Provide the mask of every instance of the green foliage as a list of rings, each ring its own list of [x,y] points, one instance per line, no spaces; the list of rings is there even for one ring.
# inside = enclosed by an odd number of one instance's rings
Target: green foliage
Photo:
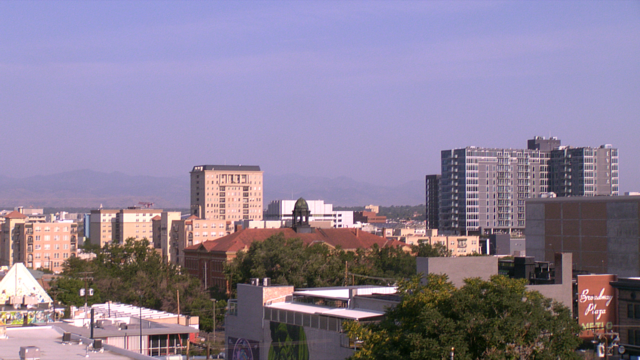
[[[177,313],[177,292],[180,292],[180,310],[181,314],[197,315],[204,319],[211,319],[212,305],[209,296],[202,288],[199,280],[186,273],[182,273],[177,265],[164,263],[160,256],[149,244],[148,240],[144,239],[140,241],[130,238],[123,244],[111,243],[105,244],[103,248],[88,246],[84,248],[94,253],[96,257],[89,261],[74,257],[70,258],[64,263],[62,275],[51,285],[58,291],[57,297],[64,305],[84,305],[84,298],[80,298],[78,294],[80,288],[84,287],[84,272],[90,272],[88,286],[94,289],[95,296],[89,298],[89,304],[106,301],[112,301],[143,306],[148,308]],[[211,326],[213,320],[203,322]]]
[[[451,256],[451,251],[447,250],[447,249],[443,244],[437,243],[433,246],[427,243],[420,243],[420,244],[412,246],[412,251],[416,257],[446,257]]]
[[[364,341],[362,349],[353,355],[351,359],[447,359],[453,346],[456,359],[579,359],[574,351],[581,342],[578,336],[580,327],[572,318],[568,309],[560,304],[544,297],[539,293],[526,290],[526,281],[511,279],[501,276],[493,276],[490,281],[469,278],[461,289],[456,289],[444,275],[429,275],[427,285],[421,285],[418,277],[400,283],[399,290],[403,298],[395,308],[388,310],[386,318],[380,323],[363,326],[357,323],[349,323],[344,327],[350,336]]]
[[[379,284],[382,278],[388,279],[386,283],[393,283],[397,280],[416,275],[416,263],[415,256],[449,256],[447,250],[441,245],[432,246],[425,244],[413,247],[413,253],[408,253],[399,248],[375,246],[367,251],[360,249],[354,252],[341,250],[340,248],[330,249],[327,245],[318,243],[308,246],[298,239],[286,239],[281,232],[261,242],[254,242],[246,252],[240,251],[232,262],[225,266],[225,275],[234,288],[237,283],[248,283],[250,278],[271,278],[273,283],[292,285],[296,287],[319,287],[348,285]],[[348,275],[347,273],[360,275]]]

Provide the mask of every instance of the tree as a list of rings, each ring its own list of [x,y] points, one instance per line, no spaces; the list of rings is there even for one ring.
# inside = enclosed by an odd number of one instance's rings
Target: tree
[[[325,244],[317,243],[307,246],[299,239],[286,239],[282,233],[269,237],[265,241],[252,243],[248,250],[238,252],[235,259],[229,264],[225,265],[225,274],[234,291],[237,283],[248,283],[250,278],[259,278],[270,277],[275,284],[290,285],[297,287],[318,287],[337,286],[350,284],[359,285],[384,283],[388,284],[416,275],[416,256],[434,257],[441,256],[451,256],[445,247],[439,244],[434,245],[422,244],[412,247],[412,252],[407,252],[399,247],[380,247],[374,244],[371,249],[358,249],[354,251],[346,251],[340,248],[331,249]]]
[[[345,327],[350,336],[364,341],[362,349],[353,355],[351,359],[448,359],[453,347],[456,359],[580,359],[574,351],[581,342],[578,336],[581,327],[572,319],[568,308],[543,296],[538,292],[526,290],[526,281],[513,279],[502,276],[494,276],[488,281],[477,279],[467,279],[463,288],[457,289],[447,280],[445,275],[429,275],[427,285],[421,285],[418,277],[400,283],[399,289],[402,299],[396,307],[387,311],[386,318],[377,324],[363,325],[349,322]]]
[[[84,273],[89,272],[88,286],[94,289],[94,297],[89,299],[89,304],[108,300],[141,306],[153,309],[177,313],[177,293],[180,293],[180,313],[199,316],[203,319],[203,329],[210,329],[212,324],[211,315],[211,302],[209,296],[202,287],[200,281],[186,273],[181,272],[179,267],[174,264],[165,263],[157,252],[149,246],[149,241],[145,239],[138,241],[130,237],[124,244],[113,243],[105,244],[102,248],[94,247],[89,249],[97,256],[89,261],[73,257],[64,262],[62,275],[51,286],[59,293],[58,298],[64,305],[84,305],[84,298],[79,297],[78,292],[84,285]]]
[[[416,257],[446,257],[451,256],[451,252],[443,245],[439,243],[437,243],[433,246],[427,243],[422,242],[417,245],[412,246],[412,251]]]

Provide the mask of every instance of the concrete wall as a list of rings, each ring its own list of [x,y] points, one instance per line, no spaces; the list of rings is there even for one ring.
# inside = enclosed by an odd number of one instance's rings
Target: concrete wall
[[[532,204],[528,202],[526,204],[526,221],[525,236],[527,240],[526,243],[526,252],[527,256],[534,256],[536,261],[545,261],[545,208],[544,204]]]
[[[264,342],[263,333],[263,305],[268,301],[273,301],[275,302],[284,301],[286,296],[293,294],[294,286],[274,286],[268,287],[256,286],[245,284],[237,284],[237,316],[229,315],[226,316],[226,338],[232,337],[243,338],[260,342]]]
[[[464,284],[464,279],[478,277],[484,280],[489,280],[490,276],[498,274],[498,258],[490,256],[479,256],[475,257],[435,257],[429,258],[417,257],[417,272],[425,275],[430,273],[437,274],[444,274],[448,275],[450,281],[457,287],[462,287]]]
[[[556,253],[554,262],[556,271],[556,284],[536,285],[528,285],[526,289],[533,291],[537,291],[546,297],[551,298],[567,306],[572,313],[573,307],[572,265],[572,253]]]
[[[638,202],[611,202],[607,204],[607,261],[609,273],[616,274],[620,277],[634,277],[640,275],[639,223],[640,217]]]
[[[316,329],[309,327],[304,327],[309,354],[309,360],[335,360],[346,359],[355,353],[353,349],[341,346],[341,340],[343,334],[336,332]],[[260,347],[260,359],[268,359],[269,350],[271,346],[270,321],[265,321],[264,332],[264,345]]]

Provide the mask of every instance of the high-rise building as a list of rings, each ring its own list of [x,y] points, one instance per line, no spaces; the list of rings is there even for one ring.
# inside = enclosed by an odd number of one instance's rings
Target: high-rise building
[[[468,234],[473,233],[521,233],[525,227],[525,199],[541,197],[553,192],[558,196],[577,196],[618,195],[618,151],[609,145],[604,145],[599,148],[584,147],[578,148],[560,146],[560,139],[536,137],[528,141],[528,149],[481,148],[470,146],[465,148],[441,151],[442,174],[439,184],[439,229],[446,233]]]
[[[441,175],[427,175],[426,178],[426,229],[439,229],[439,184]]]
[[[586,196],[619,195],[618,184],[618,150],[609,145],[603,145],[598,148],[584,147],[577,148],[569,147],[560,147],[551,151],[550,167],[549,190],[560,197],[573,196]]]
[[[232,220],[262,220],[263,208],[263,173],[258,166],[232,165],[200,165],[192,167],[191,176],[191,214],[203,219]]]

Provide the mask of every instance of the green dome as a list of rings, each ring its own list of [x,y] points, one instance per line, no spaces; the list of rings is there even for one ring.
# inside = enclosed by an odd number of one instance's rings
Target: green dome
[[[307,210],[309,209],[308,205],[305,199],[301,197],[296,201],[294,208],[294,209]]]

